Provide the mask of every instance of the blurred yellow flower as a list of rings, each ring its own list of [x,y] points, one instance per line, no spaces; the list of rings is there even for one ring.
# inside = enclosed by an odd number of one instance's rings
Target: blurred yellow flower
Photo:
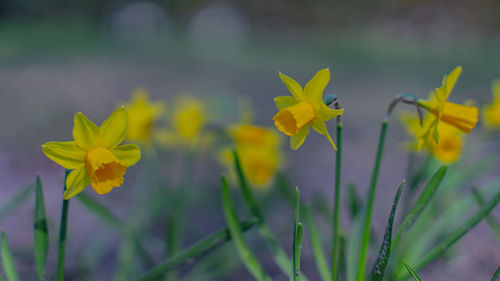
[[[195,142],[199,137],[202,128],[206,121],[205,109],[201,101],[197,99],[190,97],[182,97],[177,101],[175,109],[173,115],[173,127],[176,134],[180,137],[182,141],[187,142]]]
[[[139,88],[133,92],[130,103],[126,105],[128,113],[128,129],[126,138],[131,141],[137,142],[145,144],[150,143],[153,130],[154,121],[158,119],[163,114],[165,107],[163,102],[150,102],[148,93],[144,88]]]
[[[431,136],[427,134],[425,144],[425,148],[429,150],[437,159],[444,163],[449,164],[455,162],[459,157],[462,151],[463,143],[463,135],[461,131],[454,127],[443,122],[438,125],[439,137],[439,145]],[[434,117],[429,114],[427,114],[423,121],[423,125],[420,124],[420,119],[414,114],[407,112],[402,112],[400,115],[400,120],[409,135],[414,136],[414,140],[404,144],[405,147],[410,150],[419,150],[419,143],[423,135],[425,135],[428,128],[432,124]]]
[[[434,119],[428,127],[426,132],[422,136],[419,146],[423,144],[429,135],[440,145],[439,130],[438,128],[441,120],[465,133],[469,133],[476,126],[478,119],[478,107],[462,105],[450,102],[447,101],[452,90],[462,71],[462,67],[458,66],[449,75],[444,76],[441,87],[437,88],[429,93],[429,100],[419,100],[418,104],[434,115]]]
[[[339,115],[343,114],[343,109],[338,110],[332,109],[325,105],[322,100],[323,96],[323,92],[330,79],[330,73],[329,69],[322,69],[316,73],[314,77],[307,83],[304,89],[294,80],[280,72],[279,76],[293,96],[278,96],[274,100],[279,111],[273,118],[276,127],[285,134],[291,137],[290,142],[291,148],[295,150],[301,146],[308,134],[310,126],[319,133],[327,137],[334,149],[337,149],[328,132],[325,122]]]
[[[228,132],[234,142],[236,150],[238,154],[243,172],[251,183],[257,187],[267,187],[277,168],[281,157],[280,152],[280,141],[278,136],[275,131],[269,128],[261,127],[249,124],[241,124],[229,128]],[[230,149],[224,149],[222,152],[222,160],[232,172],[234,167],[234,158]]]
[[[483,119],[484,123],[487,128],[500,128],[500,79],[493,81],[492,88],[493,99],[491,104],[484,106],[483,111]]]
[[[64,193],[64,199],[69,199],[82,191],[90,184],[97,194],[107,194],[115,187],[120,186],[123,182],[123,177],[127,168],[135,164],[141,157],[141,150],[137,145],[131,144],[119,145],[124,139],[127,133],[128,121],[127,109],[123,106],[117,109],[98,127],[81,112],[76,114],[74,120],[73,135],[74,141],[60,142],[49,142],[41,146],[46,156],[55,162],[67,169],[73,170],[68,176],[66,180],[66,190]]]

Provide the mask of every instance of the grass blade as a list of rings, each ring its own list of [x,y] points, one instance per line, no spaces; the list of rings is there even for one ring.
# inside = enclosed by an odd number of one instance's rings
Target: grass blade
[[[417,200],[415,204],[411,209],[409,213],[403,221],[398,230],[395,236],[394,241],[394,245],[397,245],[402,235],[406,230],[412,226],[412,225],[422,212],[432,199],[436,192],[447,170],[447,166],[443,165],[433,176]]]
[[[40,281],[44,280],[43,274],[46,263],[49,246],[49,242],[47,222],[46,218],[44,198],[42,184],[38,174],[36,177],[36,199],[35,203],[34,224],[34,234],[35,256],[35,260],[37,275]]]
[[[404,265],[411,276],[417,281],[422,281],[420,277],[418,275],[405,260],[401,259],[403,260],[401,260]]]
[[[449,248],[453,245],[479,223],[483,218],[489,214],[491,210],[495,207],[500,200],[500,190],[473,215],[464,223],[460,226],[454,230],[448,235],[431,250],[423,257],[421,258],[415,267],[418,270],[422,269],[425,266],[430,262],[441,255]],[[399,280],[405,280],[404,276],[403,278],[399,278]]]
[[[146,267],[150,267],[154,266],[156,262],[154,260],[140,241],[140,240],[137,234],[121,220],[117,217],[107,208],[99,202],[90,196],[84,193],[80,193],[77,197],[82,204],[90,211],[104,222],[110,226],[123,234],[130,239],[134,244],[139,254],[142,258],[139,260],[143,261]]]
[[[319,273],[323,281],[331,281],[331,275],[325,256],[319,235],[319,233],[310,208],[303,208],[304,210],[305,217],[304,217],[306,225],[308,229],[309,237],[316,265]]]
[[[136,281],[150,281],[157,280],[160,278],[171,269],[184,263],[192,260],[211,251],[226,242],[231,240],[232,238],[230,231],[227,227],[204,238],[172,257],[159,264],[150,270],[140,278],[136,279]],[[257,223],[257,219],[250,220],[239,223],[238,229],[245,231],[253,227]]]
[[[384,276],[387,265],[389,260],[391,249],[392,231],[395,214],[397,206],[399,202],[401,193],[405,180],[403,180],[399,186],[395,197],[386,228],[383,241],[377,259],[374,264],[371,271],[369,278],[370,281],[382,281]]]
[[[380,167],[388,124],[388,119],[384,119],[381,129],[376,157],[371,179],[369,192],[364,205],[363,212],[364,210],[363,217],[361,241],[359,241],[360,247],[358,267],[357,274],[357,281],[365,281],[365,270],[367,255],[367,251],[370,238],[370,231],[371,215],[374,203],[375,195],[377,184]]]
[[[495,272],[491,280],[492,281],[496,281],[497,279],[500,275],[500,265]]]
[[[269,281],[272,279],[267,276],[260,265],[258,261],[250,249],[248,245],[244,239],[240,226],[238,223],[236,213],[234,209],[234,205],[232,200],[226,178],[222,175],[222,184],[221,193],[224,212],[227,224],[233,241],[243,262],[247,268],[256,280],[263,281]]]
[[[65,253],[65,249],[67,229],[67,220],[69,204],[69,200],[63,199],[62,210],[61,212],[60,231],[59,230],[58,253],[57,272],[56,279],[58,281],[64,281],[64,271]],[[68,176],[71,171],[66,169],[65,173],[64,184],[64,188],[63,192],[66,191],[66,180]]]
[[[31,193],[33,188],[34,188],[34,184],[33,183],[29,183],[12,196],[0,209],[0,221],[1,221],[6,217],[18,206],[28,198]]]
[[[300,277],[300,251],[302,235],[302,225],[300,225],[300,238],[299,235],[299,223],[300,201],[300,197],[298,187],[296,187],[295,207],[294,210],[294,228],[293,232],[292,255],[292,271],[291,276],[294,276],[290,279],[297,281]]]
[[[1,251],[2,263],[4,270],[6,276],[8,281],[19,281],[19,278],[16,271],[14,264],[13,259],[10,248],[8,244],[7,237],[4,231],[1,234]]]
[[[491,229],[497,237],[499,240],[500,238],[500,223],[490,214],[485,217],[486,222],[487,222]],[[476,202],[479,206],[480,208],[483,204],[484,206],[485,201],[484,199],[477,188],[473,187],[472,188],[472,192],[474,196]]]
[[[279,244],[276,238],[265,222],[261,211],[255,200],[246,178],[241,167],[241,164],[236,150],[233,150],[233,154],[235,161],[235,166],[238,177],[239,183],[240,188],[244,199],[250,210],[251,214],[259,220],[259,234],[263,237],[265,242],[267,246],[270,250],[276,263],[285,274],[289,274],[292,266],[292,262],[289,257],[283,249]],[[307,277],[302,276],[303,281],[307,281]]]

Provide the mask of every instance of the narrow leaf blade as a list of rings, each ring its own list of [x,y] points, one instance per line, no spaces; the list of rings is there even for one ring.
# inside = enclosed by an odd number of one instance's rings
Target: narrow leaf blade
[[[254,276],[254,278],[260,281],[269,281],[271,280],[264,272],[258,261],[244,239],[240,226],[239,226],[233,202],[230,193],[226,178],[223,176],[221,180],[222,182],[221,194],[222,198],[224,212],[227,224],[233,241],[238,251],[240,257],[250,273]]]
[[[420,277],[418,275],[406,261],[402,259],[403,260],[401,260],[407,270],[412,277],[417,281],[422,281]]]
[[[331,274],[326,260],[318,230],[310,209],[311,208],[303,208],[305,216],[304,215],[305,222],[307,227],[312,250],[315,259],[315,263],[323,281],[331,281]]]
[[[44,198],[42,185],[40,177],[37,174],[36,181],[36,199],[35,203],[34,224],[34,234],[35,256],[35,260],[37,275],[40,281],[44,280],[43,274],[46,263],[49,246],[49,242],[47,222],[46,218]]]
[[[7,236],[3,231],[1,234],[1,250],[2,264],[8,281],[19,281],[19,278],[16,271],[14,264],[13,259],[10,248],[8,244]]]
[[[387,266],[389,259],[391,250],[392,232],[394,218],[397,206],[399,202],[401,193],[405,180],[403,180],[400,184],[394,199],[393,205],[391,210],[385,232],[383,241],[377,258],[372,268],[370,275],[369,280],[374,281],[382,281],[384,276],[385,270]]]

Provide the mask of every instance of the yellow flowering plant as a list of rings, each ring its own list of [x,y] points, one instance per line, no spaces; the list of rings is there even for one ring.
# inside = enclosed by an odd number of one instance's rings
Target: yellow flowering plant
[[[482,115],[485,127],[490,129],[493,128],[500,128],[500,79],[496,79],[492,84],[492,103],[484,106],[482,111]]]
[[[433,138],[428,135],[424,148],[428,149],[433,155],[437,159],[446,164],[450,164],[456,161],[461,154],[463,146],[463,133],[456,128],[446,123],[443,122],[438,125],[439,142],[436,142]],[[400,116],[400,120],[409,135],[415,139],[404,144],[405,148],[415,151],[419,149],[419,145],[420,137],[425,134],[426,131],[433,121],[433,117],[427,114],[423,121],[423,125],[422,125],[419,118],[413,114],[408,112],[401,112]]]
[[[344,109],[332,109],[323,103],[323,92],[330,79],[330,70],[327,68],[319,71],[314,76],[306,85],[304,90],[296,81],[280,72],[279,76],[290,92],[293,96],[279,96],[274,99],[276,106],[279,111],[273,118],[275,126],[282,132],[291,137],[290,142],[291,148],[295,150],[299,148],[305,140],[309,132],[311,127],[320,134],[325,135],[335,150],[336,147],[327,129],[325,122],[342,114]]]
[[[448,75],[444,76],[441,87],[437,88],[429,93],[429,100],[418,100],[418,105],[422,107],[432,114],[434,118],[423,135],[422,133],[418,147],[420,147],[428,140],[427,136],[431,136],[438,145],[440,144],[439,131],[438,127],[441,121],[442,121],[454,127],[467,134],[476,126],[478,119],[478,108],[471,106],[457,104],[447,101],[462,71],[462,67],[458,66]]]
[[[120,145],[127,133],[128,123],[128,113],[123,105],[114,111],[99,127],[87,118],[84,114],[80,112],[75,115],[74,120],[73,135],[74,141],[56,142],[49,142],[42,145],[42,149],[46,156],[58,164],[69,170],[74,170],[67,176],[66,183],[66,190],[64,193],[64,199],[68,199],[76,195],[82,191],[90,184],[96,193],[101,194],[109,193],[113,188],[122,185],[124,179],[123,177],[127,168],[135,164],[141,157],[141,150],[136,144],[128,144]]]
[[[206,117],[205,108],[202,102],[196,98],[190,97],[181,97],[176,103],[175,110],[174,108],[172,123],[173,121],[173,128],[177,136],[184,142],[196,142],[200,135],[201,130],[206,121]]]
[[[128,115],[128,127],[126,139],[133,142],[137,142],[141,144],[150,144],[154,130],[154,122],[158,120],[161,117],[165,110],[165,104],[160,101],[150,101],[149,94],[147,90],[143,88],[137,88],[132,94],[130,103],[126,104]]]
[[[275,131],[270,128],[262,127],[249,124],[240,124],[228,127],[228,134],[234,143],[236,151],[240,158],[241,166],[244,173],[252,184],[259,188],[264,188],[268,186],[271,179],[278,168],[281,157],[280,149],[281,143],[279,138]],[[235,161],[232,150],[228,148],[222,150],[221,157],[223,163],[228,167],[233,175],[234,161]]]

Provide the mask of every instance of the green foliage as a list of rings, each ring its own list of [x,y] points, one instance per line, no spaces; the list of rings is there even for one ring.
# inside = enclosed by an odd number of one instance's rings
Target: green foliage
[[[389,259],[391,251],[392,231],[396,209],[399,202],[400,197],[402,190],[405,181],[403,180],[398,188],[391,211],[389,217],[385,232],[383,241],[376,261],[373,266],[370,274],[368,280],[373,281],[382,281],[384,276],[385,272]]]
[[[228,186],[227,181],[224,176],[221,178],[222,184],[221,194],[222,198],[224,212],[227,224],[233,241],[238,251],[240,257],[247,268],[252,274],[256,280],[263,281],[270,281],[271,279],[263,270],[258,261],[250,249],[250,248],[244,239],[240,226],[237,221],[237,217],[231,197]]]
[[[407,270],[412,277],[417,281],[422,281],[420,277],[418,275],[412,268],[405,260],[401,260]]]
[[[3,268],[8,281],[19,281],[19,276],[18,278],[17,272],[15,268],[13,259],[12,255],[7,239],[5,232],[1,232],[1,255]]]
[[[46,264],[49,247],[49,237],[46,216],[45,211],[45,207],[43,191],[41,180],[37,174],[36,181],[36,196],[34,218],[34,234],[35,256],[35,262],[38,279],[41,281],[44,280],[43,273],[44,275],[44,269]]]

